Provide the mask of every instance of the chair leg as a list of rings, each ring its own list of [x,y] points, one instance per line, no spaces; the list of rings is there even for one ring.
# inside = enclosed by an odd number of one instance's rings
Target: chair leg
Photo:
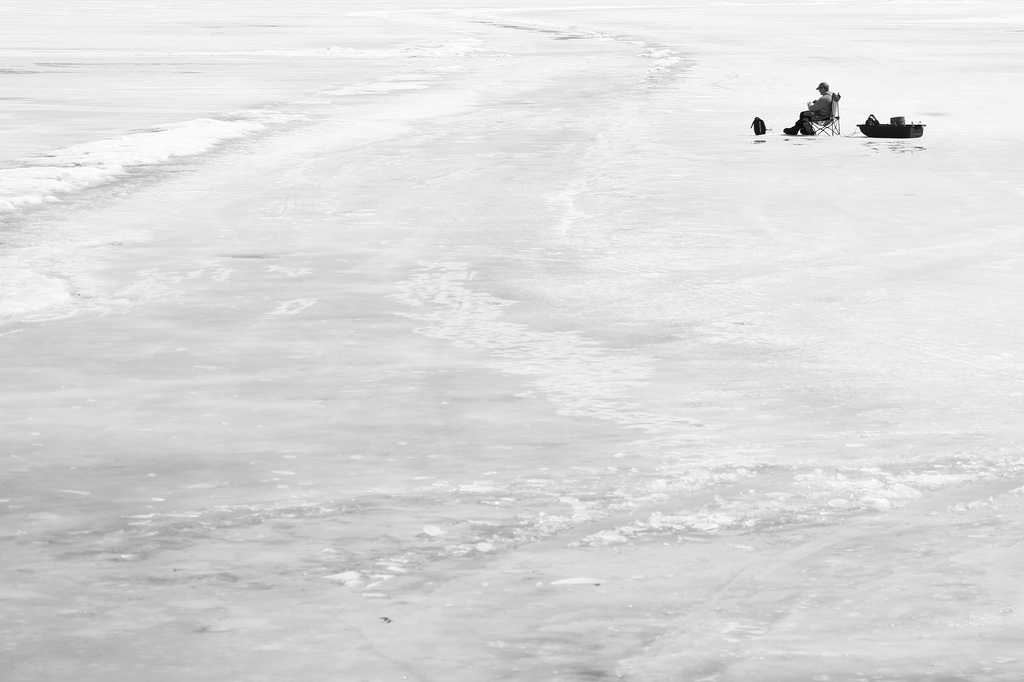
[[[808,124],[813,128],[813,134],[831,136],[837,136],[841,134],[838,120],[834,121],[817,123],[812,122]]]

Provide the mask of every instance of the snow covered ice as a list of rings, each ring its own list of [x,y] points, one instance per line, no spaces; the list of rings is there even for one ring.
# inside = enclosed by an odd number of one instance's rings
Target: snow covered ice
[[[1024,678],[1024,452],[1022,448],[1024,251],[1019,82],[1024,64],[1024,5],[1003,1],[565,3],[269,2],[6,0],[0,8],[0,642],[2,682],[235,680],[756,682],[885,680],[1008,681]],[[841,138],[783,137],[822,79],[843,95]],[[927,123],[921,139],[880,141],[855,134],[869,114]],[[748,127],[757,115],[773,130],[756,138]]]

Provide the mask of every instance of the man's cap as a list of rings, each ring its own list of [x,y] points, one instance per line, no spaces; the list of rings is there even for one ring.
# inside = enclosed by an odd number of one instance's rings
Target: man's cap
[[[822,88],[829,89],[829,84],[826,82],[821,82],[817,87],[818,89]]]

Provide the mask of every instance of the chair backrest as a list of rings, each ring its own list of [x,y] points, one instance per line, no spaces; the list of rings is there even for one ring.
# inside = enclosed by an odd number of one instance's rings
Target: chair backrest
[[[831,112],[831,118],[835,119],[839,118],[839,102],[842,96],[838,93],[832,93]]]

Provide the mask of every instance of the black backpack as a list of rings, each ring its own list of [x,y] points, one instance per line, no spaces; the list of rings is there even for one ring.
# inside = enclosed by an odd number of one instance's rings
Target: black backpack
[[[767,129],[764,121],[760,117],[755,117],[750,127],[753,128],[755,135],[764,135]]]

